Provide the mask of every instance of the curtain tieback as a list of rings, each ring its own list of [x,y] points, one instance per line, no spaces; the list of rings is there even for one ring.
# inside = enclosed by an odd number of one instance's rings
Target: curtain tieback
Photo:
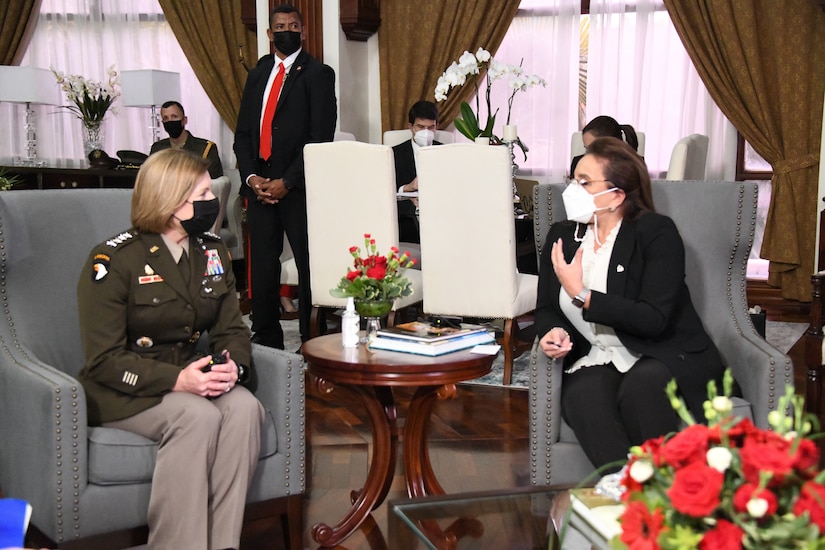
[[[785,174],[812,166],[818,163],[820,159],[820,155],[811,153],[800,157],[776,161],[773,165],[774,175]]]

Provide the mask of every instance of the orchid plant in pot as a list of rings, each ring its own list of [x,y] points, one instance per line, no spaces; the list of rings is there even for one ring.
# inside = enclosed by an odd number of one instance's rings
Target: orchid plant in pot
[[[521,149],[526,158],[527,146],[518,138],[515,126],[510,124],[513,101],[517,93],[526,91],[534,86],[546,86],[546,81],[538,76],[525,73],[521,65],[512,65],[498,61],[492,57],[489,51],[479,47],[475,54],[465,51],[457,61],[453,62],[439,78],[435,90],[435,98],[437,102],[446,100],[452,88],[464,86],[470,80],[476,88],[474,111],[466,100],[460,104],[460,116],[454,120],[455,128],[471,141],[479,137],[490,139],[490,143],[501,143],[506,140],[515,142]],[[493,109],[491,103],[491,91],[494,81],[505,81],[510,91],[507,102],[507,115],[501,139],[496,133],[495,126],[499,108]],[[482,78],[485,82],[484,94],[486,111],[486,118],[483,129],[481,125],[481,113],[480,87]]]

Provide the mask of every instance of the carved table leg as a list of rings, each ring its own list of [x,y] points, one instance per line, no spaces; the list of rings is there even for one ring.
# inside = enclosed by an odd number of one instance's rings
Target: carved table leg
[[[454,398],[457,392],[454,383],[443,386],[432,386],[422,387],[417,390],[410,404],[404,430],[404,464],[408,495],[413,498],[429,495],[437,495],[445,492],[437,480],[433,472],[429,456],[427,432],[431,412],[436,399],[449,399]]]
[[[353,386],[342,386],[355,394],[365,407],[371,422],[373,450],[367,475],[364,486],[360,491],[352,491],[352,507],[338,522],[334,527],[320,522],[312,527],[312,533],[314,540],[326,548],[335,546],[346,538],[363,523],[373,509],[382,503],[388,492],[391,484],[397,457],[398,434],[396,408],[391,389],[387,387],[368,388]],[[319,388],[328,393],[333,387],[329,382],[318,379]]]

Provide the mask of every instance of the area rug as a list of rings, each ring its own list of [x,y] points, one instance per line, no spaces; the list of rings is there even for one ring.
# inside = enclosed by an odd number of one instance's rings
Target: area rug
[[[804,323],[795,323],[766,321],[766,340],[783,353],[787,353],[803,335],[808,325]],[[514,361],[511,387],[528,388],[530,375],[530,352],[527,351]],[[486,376],[467,382],[472,383],[492,385],[503,385],[503,351],[500,351],[493,364],[491,372]],[[297,320],[282,321],[285,339],[285,350],[297,350],[300,346],[300,339]]]

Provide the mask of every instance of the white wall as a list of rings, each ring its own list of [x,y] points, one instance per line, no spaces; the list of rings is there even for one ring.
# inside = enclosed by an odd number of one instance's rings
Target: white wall
[[[338,99],[338,130],[353,133],[358,141],[381,143],[380,85],[378,43],[377,32],[367,42],[349,41],[341,28],[339,4],[336,0],[323,0],[324,46],[324,62],[332,67],[336,73],[336,95]]]

